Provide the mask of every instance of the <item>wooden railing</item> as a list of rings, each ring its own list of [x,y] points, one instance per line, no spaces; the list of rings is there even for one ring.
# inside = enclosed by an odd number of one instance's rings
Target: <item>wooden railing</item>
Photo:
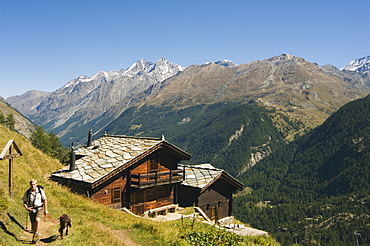
[[[172,170],[165,172],[156,172],[148,174],[131,174],[131,187],[138,188],[144,188],[154,186],[156,186],[160,184],[171,183],[175,183],[183,181],[185,176],[185,169],[181,170],[177,169],[178,170]]]

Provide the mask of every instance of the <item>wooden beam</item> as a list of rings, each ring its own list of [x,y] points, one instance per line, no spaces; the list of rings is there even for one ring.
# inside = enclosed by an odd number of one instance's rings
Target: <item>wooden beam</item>
[[[9,160],[9,178],[8,176],[9,182],[9,194],[10,198],[13,198],[13,184],[12,186],[13,182],[13,160],[11,157]],[[10,150],[11,152],[11,149]]]
[[[18,157],[22,156],[21,155],[20,153],[13,153],[15,154],[11,154],[5,155],[2,159],[2,160],[11,159]]]
[[[8,164],[9,172],[8,180],[9,184],[9,194],[10,198],[13,198],[13,159],[22,155],[22,154],[19,148],[16,144],[14,140],[9,140],[5,147],[1,153],[0,156],[0,160],[8,159],[9,161],[9,166]],[[18,153],[13,153],[13,149],[17,152]],[[8,152],[9,152],[9,154],[5,154]]]
[[[17,145],[14,140],[9,140],[5,147],[0,155],[0,160],[12,158],[13,157],[17,157],[22,156],[22,153]],[[6,154],[11,147],[12,147],[18,152],[13,154],[9,152],[9,155],[6,155]],[[12,156],[13,155],[15,156]]]
[[[4,148],[1,154],[0,155],[0,160],[4,159],[4,157],[6,153],[9,149],[13,143],[14,142],[13,140],[9,140],[5,147]]]

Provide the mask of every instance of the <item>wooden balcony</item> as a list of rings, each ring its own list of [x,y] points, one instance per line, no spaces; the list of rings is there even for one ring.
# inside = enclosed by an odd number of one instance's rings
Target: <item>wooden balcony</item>
[[[184,174],[185,169],[181,170],[171,170],[167,172],[156,172],[148,174],[131,174],[131,187],[140,189],[142,188],[153,187],[159,185],[175,183],[178,183],[183,181],[185,176],[185,172]]]

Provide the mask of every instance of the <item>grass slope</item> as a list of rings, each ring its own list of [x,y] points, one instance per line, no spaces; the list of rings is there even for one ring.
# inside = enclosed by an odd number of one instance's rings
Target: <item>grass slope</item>
[[[11,200],[8,195],[8,160],[0,160],[0,246],[19,245],[27,243],[31,236],[25,231],[27,214],[23,208],[21,198],[24,192],[29,187],[28,183],[31,178],[37,179],[44,187],[47,194],[49,205],[49,212],[54,219],[65,213],[72,218],[72,227],[69,235],[62,240],[57,236],[58,224],[42,221],[42,240],[37,245],[49,244],[56,245],[172,245],[278,245],[274,239],[267,237],[240,237],[229,233],[221,232],[212,227],[197,222],[193,225],[182,221],[164,223],[152,221],[132,216],[122,212],[94,203],[88,199],[70,192],[67,188],[49,180],[50,173],[63,167],[58,161],[47,156],[33,147],[26,138],[0,125],[0,144],[1,152],[9,139],[14,140],[22,152],[23,156],[14,159],[14,166],[13,185],[14,196]],[[30,228],[30,222],[27,227]]]

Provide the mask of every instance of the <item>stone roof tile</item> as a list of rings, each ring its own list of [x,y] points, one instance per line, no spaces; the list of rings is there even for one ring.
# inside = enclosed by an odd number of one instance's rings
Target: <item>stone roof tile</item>
[[[75,152],[76,156],[83,156],[75,161],[76,166],[76,170],[72,171],[69,171],[69,167],[65,167],[58,171],[53,173],[52,176],[86,182],[89,183],[93,183],[109,173],[125,164],[134,158],[144,153],[165,140],[161,139],[129,137],[123,136],[105,136],[94,141],[92,147],[84,147],[76,149]]]
[[[201,165],[196,165],[192,166],[188,165],[178,165],[181,169],[185,168],[185,179],[182,183],[182,185],[190,186],[199,188],[203,188],[209,184],[223,172],[223,170],[222,169],[218,169],[214,167],[210,164],[199,164]]]

